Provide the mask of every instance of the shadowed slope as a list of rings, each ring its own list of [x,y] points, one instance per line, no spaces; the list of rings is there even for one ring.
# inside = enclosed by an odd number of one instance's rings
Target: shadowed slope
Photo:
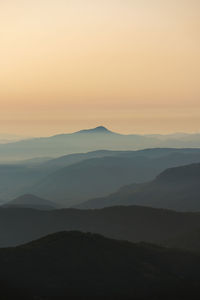
[[[158,149],[151,150],[153,151],[123,152],[117,152],[112,154],[112,156],[108,156],[84,160],[61,169],[51,174],[26,191],[57,202],[69,207],[70,206],[75,205],[91,198],[108,196],[107,195],[114,192],[124,185],[143,182],[151,180],[166,168],[184,164],[188,162],[193,162],[200,161],[200,154],[192,151],[193,150],[181,150],[169,149],[165,152]]]
[[[0,247],[13,246],[21,244],[55,232],[66,230],[77,230],[85,232],[90,232],[102,234],[107,237],[112,238],[127,240],[134,242],[138,242],[142,241],[160,244],[164,241],[172,239],[200,228],[200,214],[192,213],[181,213],[160,209],[155,209],[147,207],[141,207],[134,206],[130,207],[113,207],[97,210],[85,210],[69,209],[50,211],[45,211],[21,208],[0,208]]]
[[[101,236],[92,234],[85,234],[78,232],[61,232],[20,247],[0,250],[0,262],[1,266],[0,277],[0,281],[10,286],[26,293],[36,299],[58,299],[66,297],[73,299],[148,299],[156,295],[167,298],[169,296],[181,299],[188,291],[191,298],[194,292],[199,293],[198,284],[199,280],[200,256],[173,250],[169,250],[149,245],[135,245],[130,243],[107,239]]]
[[[200,211],[200,164],[193,164],[190,165],[174,168],[169,169],[160,174],[154,181],[142,184],[136,184],[125,187],[120,190],[116,193],[104,198],[90,200],[79,206],[82,208],[98,208],[110,206],[121,205],[141,205],[162,208],[174,209],[180,211]]]

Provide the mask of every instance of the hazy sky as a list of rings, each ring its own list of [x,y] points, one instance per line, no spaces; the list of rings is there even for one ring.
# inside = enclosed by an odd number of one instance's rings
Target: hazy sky
[[[200,131],[200,0],[0,0],[0,133],[11,133],[27,135],[48,135],[57,133],[74,131],[82,128],[104,125],[114,130],[126,133],[164,133],[182,131]]]

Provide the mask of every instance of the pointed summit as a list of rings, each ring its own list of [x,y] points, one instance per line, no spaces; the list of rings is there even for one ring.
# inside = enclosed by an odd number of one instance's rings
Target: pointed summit
[[[76,132],[79,133],[100,133],[105,134],[114,133],[112,132],[105,127],[103,126],[99,126],[91,129],[87,129]]]
[[[92,130],[96,132],[111,132],[105,127],[103,126],[99,126],[93,129]]]

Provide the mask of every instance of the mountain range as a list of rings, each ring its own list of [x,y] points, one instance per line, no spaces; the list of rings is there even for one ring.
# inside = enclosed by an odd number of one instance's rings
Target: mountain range
[[[142,135],[132,134],[126,135],[113,132],[102,126],[90,129],[78,131],[78,132],[67,134],[61,134],[50,137],[37,138],[27,139],[7,144],[0,144],[0,158],[2,162],[28,159],[38,157],[56,157],[68,154],[93,151],[101,149],[114,150],[134,150],[147,148],[168,147],[175,147],[179,148],[192,147],[200,147],[200,134],[183,134],[161,135]]]
[[[188,149],[160,148],[158,149],[149,149],[137,151],[109,151],[103,150],[85,153],[81,153],[63,156],[55,159],[42,159],[30,160],[15,164],[0,165],[0,197],[3,201],[7,201],[25,194],[34,194],[42,198],[56,202],[62,206],[68,207],[73,206],[92,198],[103,197],[115,192],[120,188],[126,185],[134,183],[143,183],[152,180],[165,169],[182,165],[200,162],[200,149]]]
[[[120,205],[139,205],[171,209],[182,211],[200,211],[200,163],[167,169],[157,176],[155,180],[145,183],[128,185],[117,192],[103,198],[92,199],[80,205],[79,208],[99,208]]]
[[[48,138],[32,139],[10,144],[0,145],[0,156],[4,163],[0,164],[0,267],[0,298],[7,300],[15,299],[46,300],[60,299],[135,300],[179,300],[198,299],[200,295],[199,281],[200,257],[200,190],[199,186],[200,176],[200,148],[179,148],[180,145],[193,145],[194,140],[198,143],[198,135],[179,134],[168,136],[125,136],[110,131],[101,126],[91,130],[83,130],[76,133],[60,135]],[[170,145],[170,143],[178,148],[152,148],[152,145]],[[133,150],[144,146],[148,145],[149,149]],[[6,164],[5,159],[9,160]]]
[[[98,233],[110,238],[126,240],[133,242],[147,242],[166,246],[168,242],[181,238],[182,236],[200,230],[200,213],[184,213],[161,209],[157,209],[148,207],[133,206],[125,207],[111,207],[103,209],[95,210],[61,209],[44,211],[42,210],[10,206],[10,207],[0,207],[0,247],[16,246],[56,232],[62,231],[79,230],[77,231]]]

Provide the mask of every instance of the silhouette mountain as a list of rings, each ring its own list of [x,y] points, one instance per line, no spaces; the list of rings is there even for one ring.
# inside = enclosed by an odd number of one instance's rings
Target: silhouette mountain
[[[86,134],[86,133],[88,134],[93,133],[91,134],[95,133],[104,134],[104,133],[109,134],[118,134],[116,133],[115,133],[107,129],[106,127],[102,126],[98,126],[98,127],[90,129],[87,129],[76,132],[76,134]]]
[[[43,199],[34,195],[29,194],[25,194],[3,205],[3,207],[18,207],[31,208],[43,210],[50,210],[58,208],[58,206],[57,204],[45,199]]]
[[[0,280],[2,284],[3,295],[1,290],[1,296],[8,296],[6,299],[13,299],[17,297],[16,291],[24,295],[28,299],[128,299],[186,299],[199,296],[200,291],[199,286],[199,280],[200,256],[176,250],[169,250],[151,245],[145,244],[135,244],[109,239],[99,235],[89,233],[71,232],[62,232],[45,237],[26,245],[15,248],[0,249],[0,263],[1,267]],[[14,298],[8,298],[13,293],[15,293]]]
[[[48,234],[65,230],[78,230],[78,231],[98,233],[108,237],[123,240],[128,240],[132,242],[146,242],[166,245],[166,241],[172,240],[178,237],[200,229],[200,213],[183,213],[167,210],[136,206],[122,207],[119,206],[96,210],[61,209],[45,211],[25,208],[18,208],[14,207],[6,208],[0,208],[0,247],[15,246],[39,238]]]
[[[68,154],[71,154],[79,152],[87,152],[101,149],[114,150],[135,150],[147,148],[162,148],[169,147],[177,148],[200,147],[200,134],[193,134],[189,135],[185,134],[177,135],[144,135],[132,134],[126,135],[113,132],[102,126],[94,128],[80,131],[68,134],[59,134],[54,136],[29,139],[7,144],[0,144],[0,158],[2,162],[14,160],[22,160],[40,157],[56,157]]]
[[[200,211],[200,164],[193,164],[189,165],[168,169],[156,177],[155,180],[150,182],[136,185],[137,184],[130,185],[121,189],[117,192],[107,197],[90,200],[80,205],[81,208],[98,208],[119,205],[141,205],[162,208],[174,209],[180,211]]]
[[[83,130],[77,132],[66,134],[59,134],[54,136],[48,137],[36,138],[24,140],[18,142],[0,145],[0,153],[1,161],[32,159],[33,158],[48,156],[49,157],[57,157],[62,155],[71,154],[79,152],[84,152],[95,151],[100,149],[117,150],[124,150],[124,146],[121,142],[126,140],[130,145],[127,147],[130,149],[135,149],[135,144],[137,137],[136,135],[132,142],[132,138],[127,140],[127,136],[118,134],[110,131],[103,126],[100,126],[95,128]]]

